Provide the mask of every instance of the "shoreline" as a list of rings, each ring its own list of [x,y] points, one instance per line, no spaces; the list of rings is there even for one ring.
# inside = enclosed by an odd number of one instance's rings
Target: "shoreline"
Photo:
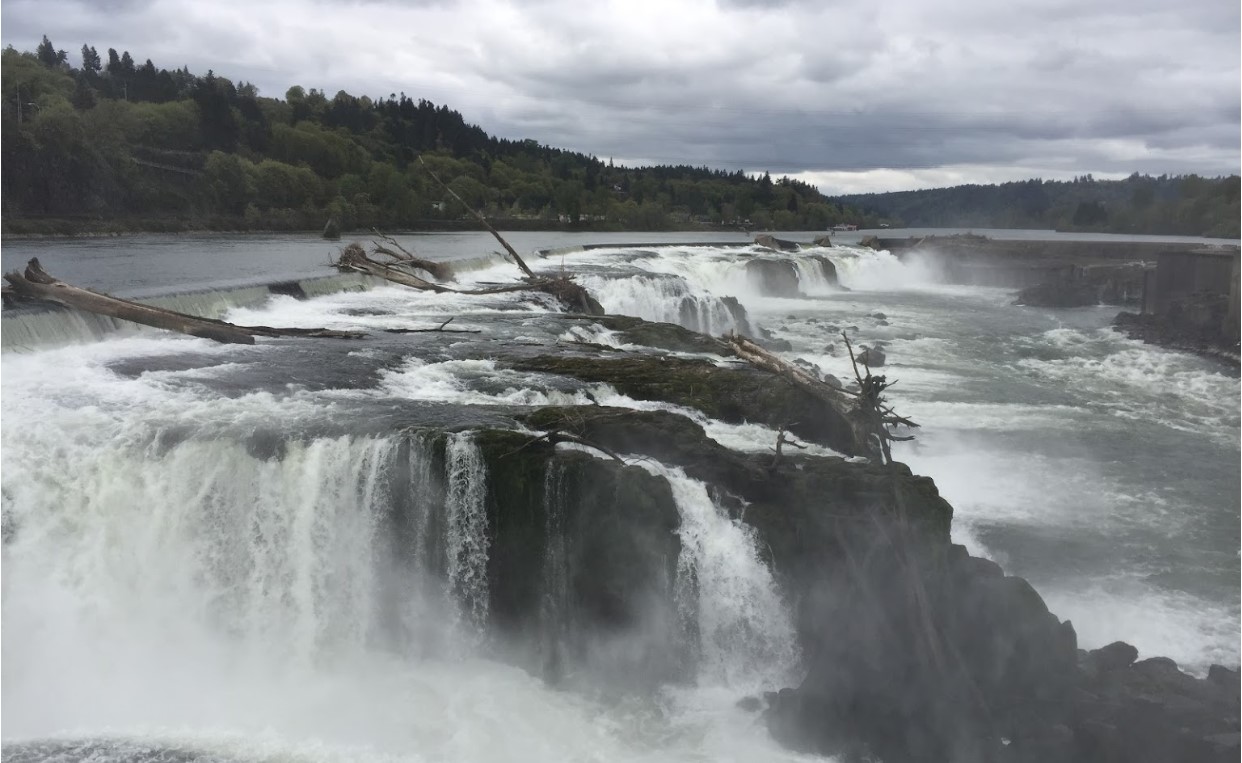
[[[819,234],[850,239],[874,236],[882,243],[903,241],[903,249],[916,243],[919,237],[898,235],[906,231],[937,231],[932,238],[970,236],[993,241],[1000,240],[988,234],[995,232],[1026,232],[1034,230],[1026,228],[894,228],[862,229],[842,235],[841,231],[796,229],[760,229],[744,230],[734,226],[702,223],[678,225],[656,229],[609,224],[588,224],[552,223],[540,220],[490,220],[501,232],[560,233],[735,233],[753,237],[760,234]],[[17,222],[18,231],[11,231],[7,220],[0,230],[0,241],[13,241],[55,239],[100,239],[147,235],[196,236],[278,235],[322,237],[322,229],[255,228],[201,225],[119,225],[114,230],[107,227],[79,226],[66,219],[48,220],[49,228],[64,223],[66,230],[25,231],[29,218]],[[1093,241],[1131,238],[1154,241],[1185,241],[1199,239],[1206,245],[1238,246],[1238,239],[1202,236],[1194,237],[1176,234],[1047,229],[1048,241]],[[390,235],[409,235],[443,233],[486,232],[486,228],[472,220],[438,221],[436,225],[420,225],[383,231]],[[357,228],[342,232],[340,239],[322,239],[332,241],[371,234],[371,228]]]

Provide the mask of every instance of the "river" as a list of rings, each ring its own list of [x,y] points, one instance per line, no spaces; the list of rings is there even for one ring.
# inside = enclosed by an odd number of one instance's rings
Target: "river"
[[[771,742],[757,720],[733,705],[739,696],[797,681],[788,618],[756,550],[696,482],[656,463],[649,466],[673,485],[703,604],[716,625],[759,634],[746,648],[705,643],[696,680],[643,698],[554,688],[494,657],[474,631],[479,533],[471,498],[486,475],[473,465],[468,437],[455,444],[446,476],[454,534],[419,541],[457,549],[456,598],[413,585],[394,626],[384,617],[386,564],[371,521],[346,508],[380,511],[395,470],[423,474],[432,462],[391,434],[408,425],[493,425],[509,409],[569,402],[643,406],[606,388],[574,389],[496,366],[497,344],[550,346],[580,339],[617,344],[606,330],[568,337],[543,305],[508,296],[473,299],[381,287],[298,300],[279,296],[225,311],[236,322],[369,329],[432,326],[452,314],[455,326],[485,333],[431,338],[417,353],[406,336],[377,337],[359,345],[278,340],[241,348],[143,330],[55,347],[4,348],[2,387],[5,548],[3,615],[4,754],[14,760],[747,760],[800,759]],[[736,249],[654,246],[597,249],[531,264],[576,271],[609,311],[687,322],[718,333],[732,327],[717,298],[735,295],[755,321],[792,345],[788,355],[847,379],[840,328],[859,344],[884,343],[893,405],[922,426],[895,456],[935,482],[955,508],[954,539],[1032,582],[1056,614],[1072,620],[1085,649],[1122,639],[1195,672],[1239,661],[1239,380],[1214,362],[1128,340],[1106,328],[1117,308],[1046,309],[1014,307],[1006,290],[942,284],[934,268],[847,246],[825,248],[848,292],[803,273],[804,299],[764,297],[741,274]],[[2,251],[6,271],[37,255],[51,273],[91,288],[138,295],[321,274],[335,244],[291,236],[135,236],[104,239],[8,241]],[[463,260],[498,248],[486,234],[428,234],[401,238],[425,257]],[[585,243],[674,242],[686,234],[524,234],[508,236],[520,252]],[[772,443],[771,430],[706,421],[710,435],[730,447],[761,451]],[[504,263],[462,277],[477,281],[510,280],[515,268]],[[258,434],[290,438],[273,460]],[[711,234],[693,240],[744,243],[742,234]]]

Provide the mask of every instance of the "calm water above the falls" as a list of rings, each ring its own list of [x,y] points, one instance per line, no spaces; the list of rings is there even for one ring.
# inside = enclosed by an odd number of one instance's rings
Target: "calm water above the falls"
[[[432,464],[405,429],[510,426],[512,412],[546,404],[646,405],[608,389],[506,370],[496,359],[579,341],[620,345],[607,330],[567,327],[543,305],[508,296],[469,298],[384,287],[299,301],[285,297],[228,312],[237,323],[375,329],[429,327],[448,318],[479,335],[380,335],[355,343],[278,340],[240,348],[146,331],[61,347],[4,353],[2,381],[5,554],[2,643],[5,758],[128,760],[745,760],[802,759],[772,743],[755,717],[734,707],[739,696],[797,681],[785,610],[748,541],[693,481],[652,463],[674,485],[686,531],[695,531],[704,613],[758,636],[754,647],[710,643],[697,682],[642,699],[554,689],[480,648],[470,628],[470,589],[460,598],[410,593],[396,623],[372,630],[389,574],[364,510],[380,510],[394,473],[414,482],[443,467],[457,534],[427,535],[426,544],[477,550],[472,495],[485,475],[472,460],[468,436],[456,440],[450,465]],[[1213,661],[1237,665],[1239,634],[1239,381],[1215,363],[1125,339],[1106,328],[1117,308],[1054,310],[1013,307],[1007,290],[938,285],[935,271],[843,246],[819,251],[835,261],[845,292],[803,273],[803,299],[757,294],[733,251],[712,248],[600,249],[530,264],[578,272],[608,310],[726,330],[732,319],[717,298],[736,295],[755,322],[792,344],[790,353],[844,379],[849,375],[838,329],[860,344],[885,343],[891,403],[923,426],[896,456],[935,480],[956,510],[955,539],[1031,580],[1058,616],[1072,619],[1085,648],[1121,639],[1200,671]],[[336,246],[314,238],[179,236],[4,243],[4,269],[37,255],[51,273],[94,288],[126,292],[314,273]],[[498,248],[486,234],[410,236],[421,254],[466,259]],[[704,420],[711,436],[730,447],[764,452],[776,437],[770,429]],[[607,236],[530,233],[510,236],[519,250],[610,240]],[[478,559],[460,553],[450,576],[475,582]],[[686,234],[616,234],[611,241],[677,241]],[[500,264],[465,278],[510,281],[515,268]],[[740,233],[693,239],[745,243]]]

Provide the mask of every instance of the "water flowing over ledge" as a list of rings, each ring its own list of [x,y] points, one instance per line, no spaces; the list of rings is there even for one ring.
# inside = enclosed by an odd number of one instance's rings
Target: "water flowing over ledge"
[[[1072,525],[1057,500],[1077,507],[1079,534],[1136,532],[1127,501],[1171,507],[1151,521],[1177,518],[1176,493],[1113,499],[1097,507],[1082,496],[1127,490],[1126,475],[1090,474],[1075,498],[1073,465],[1056,481],[1035,470],[1042,457],[956,447],[946,432],[974,436],[984,416],[1032,427],[1032,441],[1084,417],[1122,433],[1142,410],[1159,410],[1161,437],[1187,436],[1185,452],[1212,464],[1205,438],[1229,448],[1229,380],[1175,358],[1167,371],[1181,381],[1158,408],[1143,397],[1156,351],[1084,328],[1041,328],[1010,341],[988,337],[1000,371],[1028,390],[1024,405],[947,395],[968,390],[986,365],[952,366],[972,337],[937,328],[949,310],[984,314],[970,330],[1002,321],[1000,295],[949,288],[887,254],[843,247],[807,249],[833,263],[834,285],[821,262],[759,249],[608,247],[575,253],[574,269],[614,308],[677,324],[565,315],[540,297],[425,295],[382,286],[299,299],[287,293],[242,297],[222,313],[233,320],[372,330],[433,325],[450,316],[479,335],[379,335],[356,344],[267,341],[245,349],[147,332],[108,333],[106,340],[6,355],[4,385],[5,656],[6,755],[36,761],[70,748],[116,760],[190,749],[237,761],[292,755],[315,759],[780,759],[767,729],[793,747],[846,754],[867,749],[889,760],[930,758],[1090,759],[1089,750],[1126,749],[1129,719],[1065,701],[1078,688],[1126,708],[1128,680],[1183,687],[1194,700],[1218,704],[1227,673],[1198,679],[1109,650],[1078,654],[1075,634],[1023,580],[951,543],[954,536],[983,553],[1004,540],[994,516],[1010,511],[1009,533],[1041,512]],[[973,458],[975,475],[995,468],[1047,498],[1047,506],[1001,491],[981,497],[916,442],[904,455],[947,476],[960,521],[929,479],[865,462],[843,423],[687,330],[744,330],[819,372],[843,375],[839,330],[886,349],[916,412],[940,417],[929,437],[944,458]],[[1132,386],[1128,399],[1070,396],[1104,362]],[[1206,671],[1211,661],[1236,661],[1225,632],[1183,660]],[[1229,752],[1211,731],[1186,726],[1178,739],[1209,756]],[[786,427],[813,448],[774,459],[771,448]],[[1184,593],[1174,611],[1220,600],[1198,588]],[[548,432],[564,432],[596,447],[538,439]],[[1230,612],[1200,608],[1202,623],[1228,622]],[[1053,579],[1053,601],[1082,607]],[[480,283],[499,277],[486,269],[463,276]],[[1166,536],[1200,531],[1160,524]]]

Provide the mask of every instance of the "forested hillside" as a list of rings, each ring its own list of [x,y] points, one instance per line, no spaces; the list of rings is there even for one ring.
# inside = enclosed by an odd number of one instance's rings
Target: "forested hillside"
[[[1152,177],[1135,174],[1121,181],[1096,180],[1090,175],[1063,182],[1033,180],[995,185],[967,185],[949,188],[890,193],[843,196],[837,200],[898,224],[910,227],[956,227],[1023,228],[1153,234],[1168,234],[1238,238],[1242,211],[1239,204],[1240,177],[1236,175],[1223,178],[1205,178],[1194,175]]]
[[[2,95],[0,106],[0,199],[4,232],[62,233],[119,230],[312,230],[334,218],[343,229],[427,229],[475,226],[465,209],[429,177],[417,160],[420,155],[471,206],[508,228],[658,229],[708,227],[821,230],[841,222],[861,226],[1044,228],[1239,237],[1239,178],[1133,176],[1123,181],[1097,181],[1088,176],[1069,182],[1040,181],[826,198],[809,183],[689,166],[624,167],[529,140],[499,139],[468,123],[457,111],[400,93],[378,98],[292,87],[281,98],[265,97],[252,85],[215,75],[157,68],[150,59],[139,65],[130,54],[83,45],[75,63],[46,38],[33,54],[8,48],[0,55]]]
[[[396,93],[379,99],[291,86],[282,99],[261,96],[254,86],[215,75],[157,68],[150,59],[139,65],[129,53],[82,46],[79,67],[45,37],[35,54],[6,49],[2,55],[3,224],[5,232],[70,232],[78,230],[319,229],[331,216],[346,230],[376,226],[393,230],[473,225],[463,208],[419,167],[418,155],[468,203],[506,227],[589,227],[599,229],[656,229],[746,225],[760,228],[823,229],[838,222],[868,223],[858,212],[827,201],[814,187],[793,180],[683,166],[628,168],[536,142],[495,139],[451,109]]]

